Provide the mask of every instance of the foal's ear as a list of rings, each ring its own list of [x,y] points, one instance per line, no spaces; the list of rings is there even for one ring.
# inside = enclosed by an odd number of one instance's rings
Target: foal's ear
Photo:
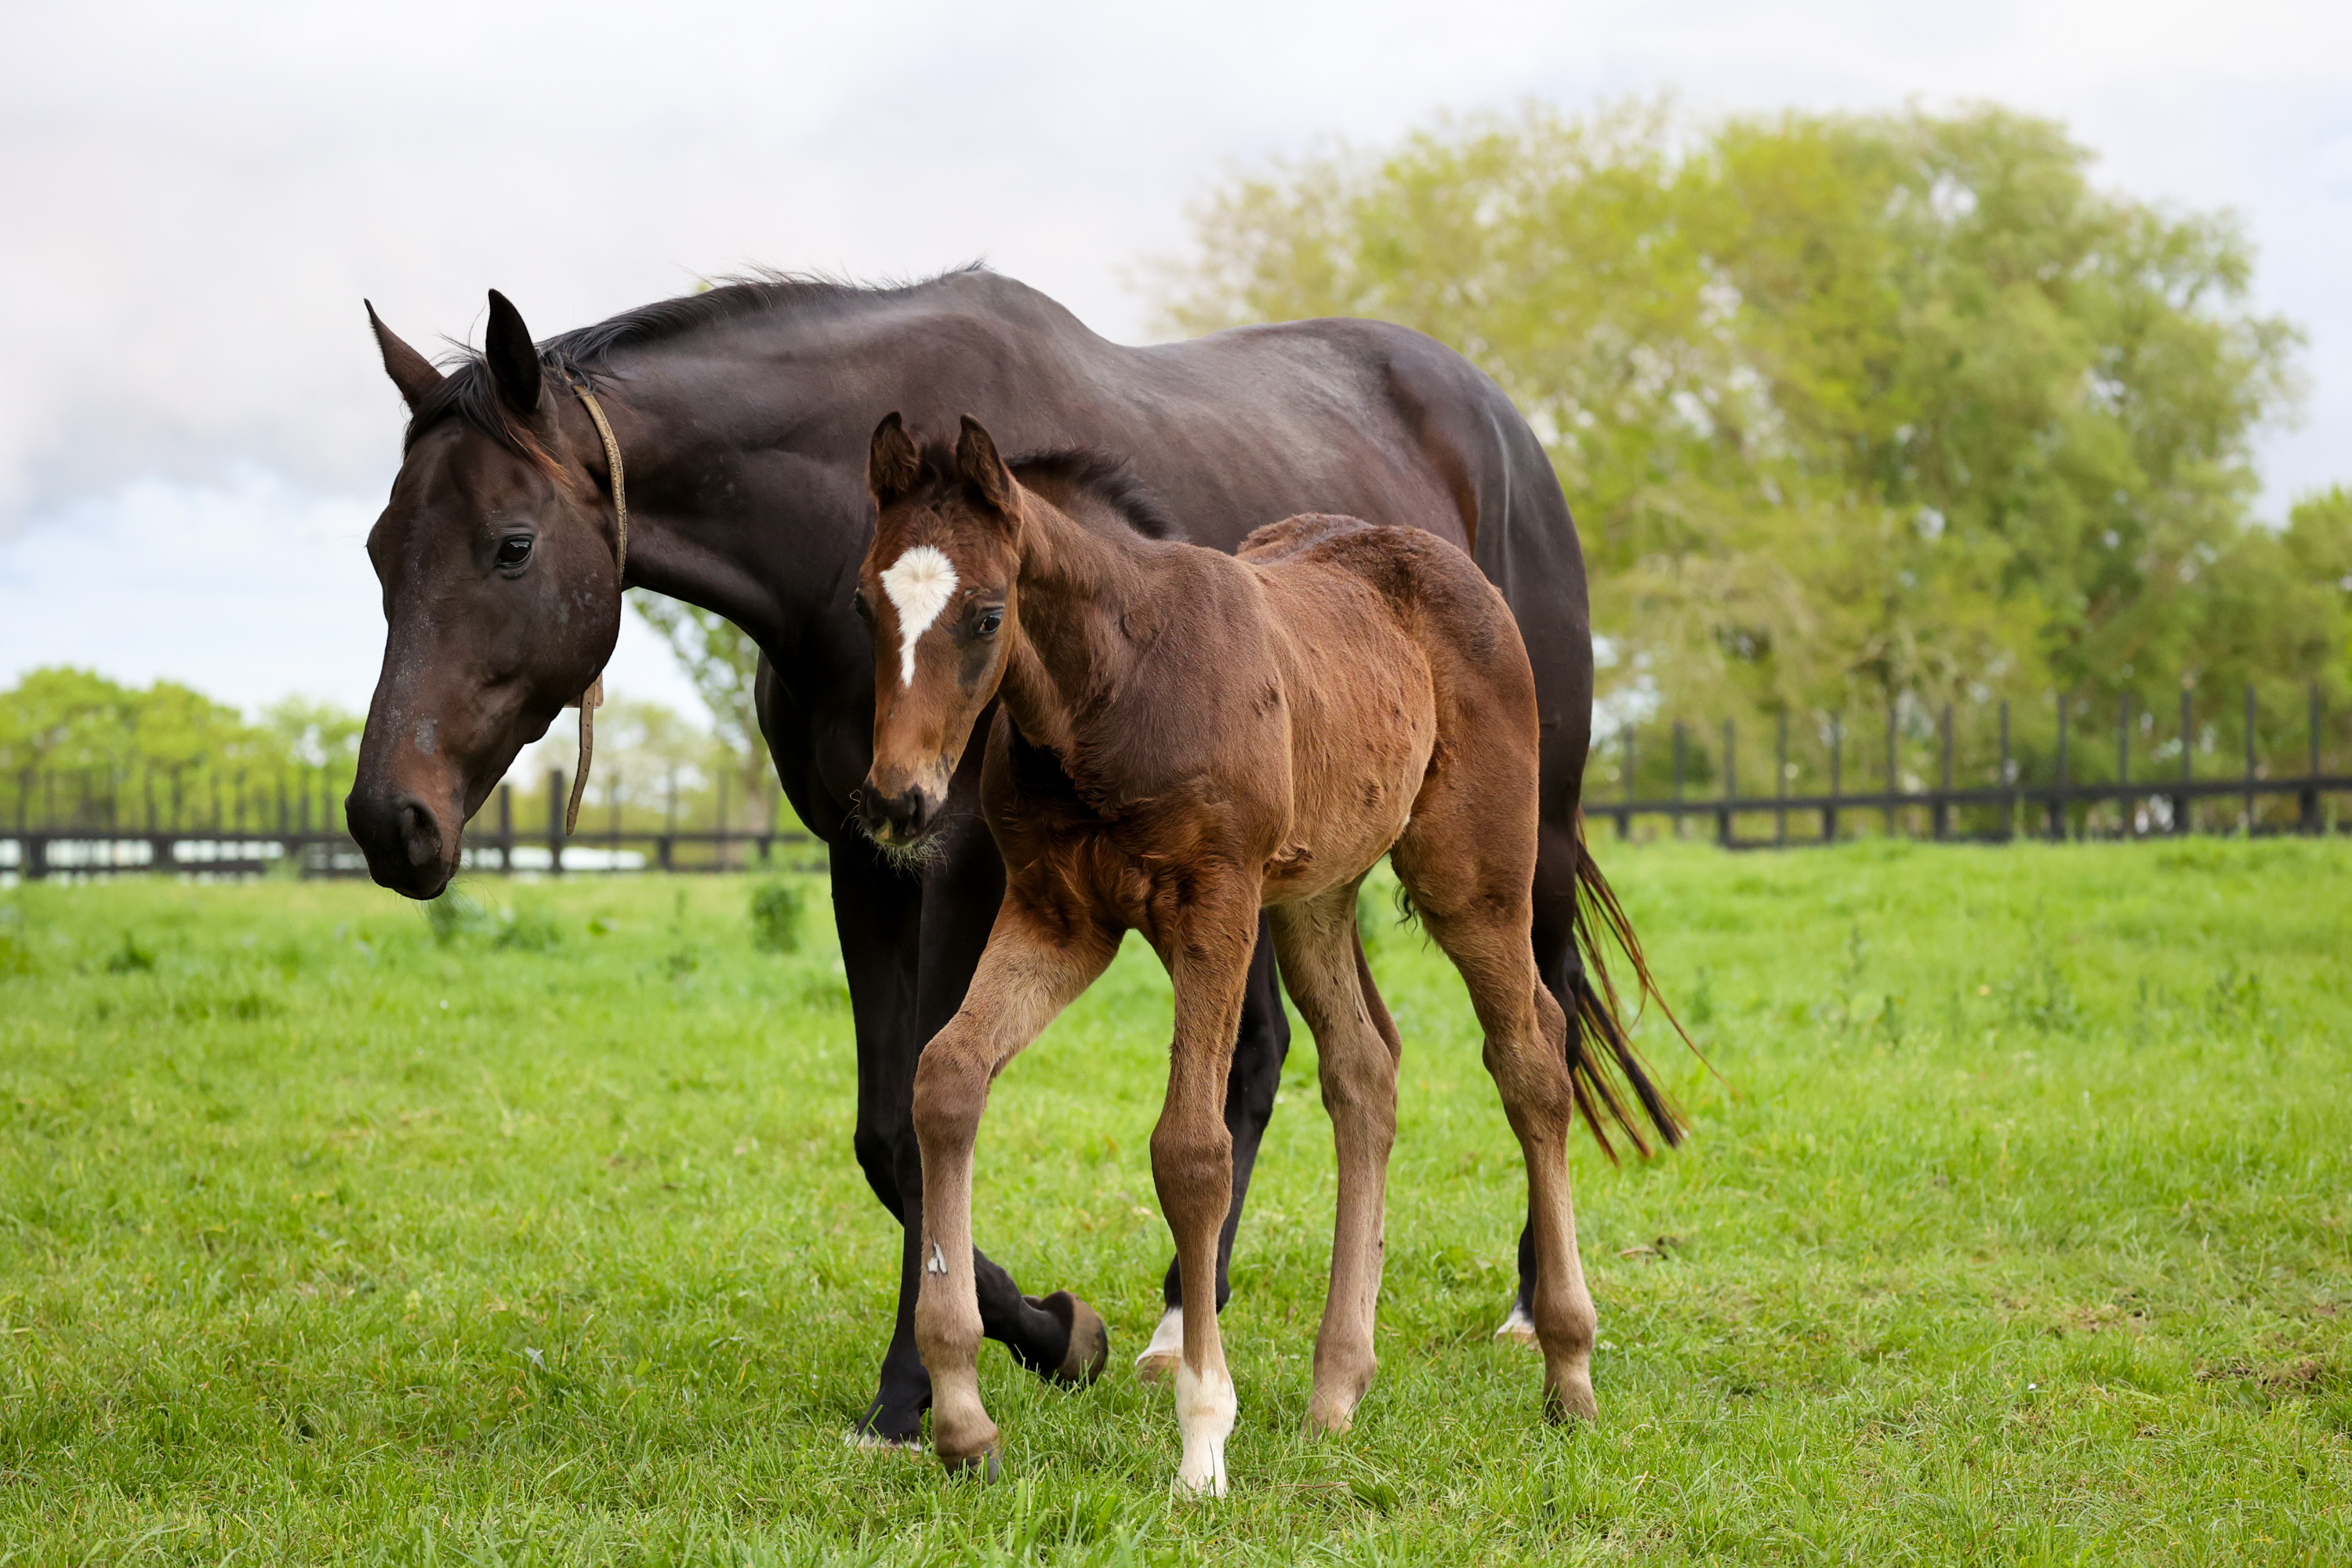
[[[541,403],[542,374],[539,353],[518,310],[499,291],[488,290],[489,313],[483,354],[502,403],[512,412],[529,418],[536,416]]]
[[[1014,480],[987,430],[968,414],[962,417],[956,454],[959,471],[991,508],[1008,517],[1018,516]]]
[[[918,450],[904,428],[900,413],[894,411],[884,416],[873,434],[869,450],[868,481],[878,506],[887,506],[913,489],[921,474]]]
[[[371,301],[362,300],[388,376],[393,380],[413,415],[426,395],[441,384],[445,376],[422,355],[390,331],[373,310]]]

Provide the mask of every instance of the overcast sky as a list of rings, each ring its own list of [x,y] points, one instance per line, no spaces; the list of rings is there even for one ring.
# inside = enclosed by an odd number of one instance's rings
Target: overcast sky
[[[2351,479],[2352,4],[1884,4],[1660,1],[1632,6],[1444,3],[1083,5],[702,5],[0,4],[0,685],[37,664],[73,661],[137,682],[170,675],[245,706],[295,691],[364,707],[381,653],[382,617],[361,545],[395,467],[402,412],[364,331],[362,295],[420,347],[478,334],[486,288],[506,290],[541,337],[751,263],[901,277],[980,258],[1055,295],[1108,336],[1141,338],[1147,304],[1128,283],[1139,260],[1181,246],[1186,205],[1224,170],[1338,137],[1378,142],[1442,112],[1507,108],[1533,97],[1570,108],[1671,89],[1689,112],[1999,101],[2062,118],[2100,155],[2103,182],[2184,207],[2238,209],[2260,245],[2257,299],[2309,329],[2305,418],[2263,439],[2266,514],[2309,489]],[[607,686],[692,706],[667,656],[631,619]]]

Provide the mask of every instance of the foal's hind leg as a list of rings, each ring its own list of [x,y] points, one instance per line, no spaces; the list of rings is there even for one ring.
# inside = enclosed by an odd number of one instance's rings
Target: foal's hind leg
[[[1418,803],[1412,823],[1391,858],[1432,935],[1462,973],[1486,1037],[1484,1060],[1495,1080],[1527,1163],[1536,1268],[1530,1317],[1546,1361],[1547,1409],[1555,1416],[1596,1416],[1589,1366],[1597,1322],[1577,1251],[1566,1142],[1575,1114],[1564,1014],[1537,974],[1529,936],[1528,889],[1533,858],[1532,821],[1521,826],[1507,790],[1501,809],[1462,788],[1433,778]],[[1497,755],[1488,769],[1472,756],[1449,773],[1453,781],[1509,779],[1509,758]]]
[[[1183,1442],[1178,1487],[1195,1495],[1223,1496],[1227,1488],[1223,1447],[1237,1415],[1237,1398],[1223,1353],[1217,1317],[1215,1280],[1220,1230],[1229,1211],[1233,1179],[1232,1140],[1221,1113],[1257,924],[1257,888],[1234,879],[1216,886],[1202,879],[1185,908],[1149,934],[1171,974],[1175,1026],[1166,1100],[1150,1144],[1156,1189],[1174,1237],[1182,1286],[1183,1344],[1175,1376],[1176,1406]]]
[[[1398,1057],[1392,1040],[1373,1020],[1379,1000],[1364,985],[1355,921],[1355,883],[1314,900],[1272,910],[1284,982],[1317,1041],[1323,1101],[1332,1121],[1337,1157],[1338,1199],[1327,1303],[1316,1345],[1314,1389],[1307,1419],[1308,1432],[1345,1432],[1375,1373],[1374,1330],[1381,1269],[1385,1184],[1395,1131]]]

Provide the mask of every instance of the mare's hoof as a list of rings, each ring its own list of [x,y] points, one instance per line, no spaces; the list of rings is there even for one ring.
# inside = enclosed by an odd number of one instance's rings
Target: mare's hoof
[[[1493,1338],[1501,1343],[1539,1348],[1539,1341],[1536,1327],[1524,1306],[1515,1303],[1507,1316],[1495,1331]]]
[[[1134,1375],[1139,1383],[1155,1384],[1171,1380],[1182,1358],[1182,1315],[1181,1308],[1170,1308],[1165,1312],[1150,1342],[1134,1361]]]
[[[940,1456],[943,1467],[950,1478],[976,1479],[992,1484],[1002,1477],[1001,1442],[992,1444],[979,1454],[959,1458]]]
[[[1107,1368],[1109,1352],[1107,1324],[1092,1308],[1066,1289],[1043,1298],[1036,1304],[1064,1325],[1069,1333],[1068,1349],[1061,1363],[1045,1374],[1050,1381],[1066,1386],[1082,1386],[1096,1381]]]
[[[880,1453],[919,1454],[923,1448],[923,1444],[919,1437],[889,1437],[870,1430],[854,1430],[844,1435],[845,1445],[852,1448]]]

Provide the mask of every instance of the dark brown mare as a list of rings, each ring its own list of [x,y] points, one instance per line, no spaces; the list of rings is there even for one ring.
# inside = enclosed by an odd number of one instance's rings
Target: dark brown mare
[[[1338,1150],[1338,1209],[1326,1309],[1316,1343],[1308,1431],[1344,1432],[1371,1381],[1386,1173],[1395,1132],[1400,1037],[1365,965],[1355,914],[1362,879],[1386,855],[1430,934],[1460,970],[1486,1035],[1485,1056],[1527,1160],[1538,1263],[1533,1310],[1552,1412],[1591,1417],[1594,1315],[1576,1249],[1565,1145],[1590,1062],[1570,1051],[1565,1012],[1538,979],[1531,943],[1538,816],[1538,711],[1533,676],[1508,607],[1468,556],[1426,531],[1303,515],[1256,530],[1235,556],[1126,530],[1104,488],[1066,457],[1006,465],[983,426],[966,417],[954,449],[920,454],[894,413],[874,433],[869,468],[879,517],[858,590],[877,662],[873,760],[860,808],[879,838],[918,843],[985,709],[996,703],[982,779],[982,809],[1007,868],[1004,897],[962,1007],[924,1049],[915,1081],[914,1121],[922,1150],[925,1266],[915,1332],[933,1384],[933,1446],[949,1468],[996,1468],[1001,1442],[980,1398],[975,1363],[983,1331],[971,1265],[971,1157],[990,1085],[1006,1064],[1105,970],[1129,929],[1144,933],[1173,981],[1174,1032],[1165,1107],[1150,1141],[1156,1184],[1187,1288],[1175,1405],[1182,1435],[1180,1488],[1222,1497],[1236,1402],[1208,1288],[1231,1195],[1232,1143],[1220,1112],[1259,922],[1270,915],[1281,981],[1311,1028]]]
[[[389,627],[349,816],[378,881],[415,898],[435,897],[457,867],[462,828],[516,757],[598,675],[614,643],[621,613],[610,477],[602,442],[571,384],[593,382],[624,452],[631,527],[625,581],[716,611],[746,630],[763,650],[760,713],[786,796],[830,852],[833,900],[855,1012],[858,1058],[856,1156],[877,1197],[905,1226],[898,1321],[861,1432],[888,1441],[917,1436],[930,1389],[913,1340],[921,1177],[909,1104],[919,1048],[959,1007],[1003,890],[1001,862],[974,806],[978,757],[967,758],[939,813],[938,851],[917,868],[896,864],[854,826],[853,803],[870,760],[874,666],[850,597],[874,521],[865,473],[874,411],[893,407],[941,428],[970,409],[1018,450],[1087,446],[1128,454],[1140,480],[1129,511],[1192,520],[1197,542],[1230,551],[1250,525],[1314,509],[1428,527],[1469,551],[1513,608],[1536,676],[1543,777],[1533,936],[1538,973],[1602,1059],[1618,1041],[1610,1001],[1578,951],[1597,927],[1579,889],[1596,887],[1576,828],[1593,690],[1585,580],[1574,527],[1543,449],[1498,387],[1458,356],[1422,335],[1376,323],[1336,320],[1232,331],[1142,350],[1109,344],[1039,293],[973,269],[894,289],[769,279],[652,305],[535,345],[516,310],[494,293],[482,353],[444,374],[376,322],[384,363],[410,409],[403,464],[369,543]],[[1234,1201],[1220,1241],[1219,1284],[1288,1041],[1269,951],[1262,940],[1245,993],[1225,1110],[1234,1150]],[[1091,1364],[1059,1298],[1032,1299],[985,1258],[976,1259],[983,1330],[1045,1375]],[[1522,1237],[1520,1323],[1535,1276],[1532,1241]],[[1670,1141],[1671,1118],[1638,1078],[1633,1088]],[[1172,1264],[1165,1284],[1172,1338],[1181,1283]]]

